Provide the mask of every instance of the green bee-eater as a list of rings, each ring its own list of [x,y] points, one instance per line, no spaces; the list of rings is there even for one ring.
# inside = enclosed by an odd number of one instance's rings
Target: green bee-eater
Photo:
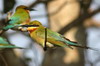
[[[26,25],[28,31],[32,39],[39,43],[44,49],[45,51],[46,49],[46,47],[52,48],[53,47],[67,47],[73,49],[72,46],[83,48],[89,49],[93,49],[92,48],[84,46],[80,46],[77,42],[71,41],[70,40],[66,38],[62,35],[47,28],[43,26],[42,25],[39,21],[33,21],[28,24],[30,25]],[[24,26],[25,28],[25,25]]]
[[[31,11],[35,9],[31,9],[26,6],[22,5],[21,5],[17,7],[14,14],[11,16],[9,18],[6,25],[3,29],[3,30],[7,30],[13,28],[17,25],[21,25],[20,24],[22,25],[27,24],[30,22],[30,18],[29,11]],[[8,14],[8,16],[9,16],[9,15]]]
[[[0,37],[0,51],[1,49],[10,48],[16,48],[23,49],[20,47],[18,47],[14,45],[8,43],[6,39],[2,37]]]

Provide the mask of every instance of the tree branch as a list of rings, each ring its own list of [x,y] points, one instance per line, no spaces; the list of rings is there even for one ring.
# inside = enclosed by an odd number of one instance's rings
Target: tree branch
[[[89,14],[85,14],[81,15],[76,19],[69,24],[64,27],[59,31],[57,31],[61,34],[64,34],[69,30],[72,28],[77,26],[83,24],[83,23],[86,19],[91,17],[97,13],[100,12],[100,8],[98,9],[93,12]]]

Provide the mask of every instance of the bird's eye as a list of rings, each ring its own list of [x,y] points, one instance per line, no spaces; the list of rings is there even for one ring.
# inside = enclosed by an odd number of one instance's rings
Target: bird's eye
[[[27,8],[23,8],[26,10],[27,10]]]

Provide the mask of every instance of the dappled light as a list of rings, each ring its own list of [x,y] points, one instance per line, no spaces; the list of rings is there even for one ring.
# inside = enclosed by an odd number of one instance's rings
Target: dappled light
[[[100,43],[100,1],[98,0],[0,0],[0,66],[100,66],[100,47],[99,49]]]

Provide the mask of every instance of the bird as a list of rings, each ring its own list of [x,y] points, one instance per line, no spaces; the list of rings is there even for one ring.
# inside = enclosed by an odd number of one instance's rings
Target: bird
[[[34,11],[35,9],[28,8],[27,6],[21,5],[17,7],[16,6],[15,13],[11,16],[9,17],[6,23],[6,24],[3,29],[5,31],[9,29],[14,29],[16,25],[20,25],[21,23],[21,25],[28,24],[30,22],[30,18],[29,11]],[[8,16],[9,16],[9,15],[8,14]]]
[[[78,42],[72,41],[62,35],[47,28],[42,25],[41,22],[40,22],[36,20],[35,20],[31,22],[27,25],[22,25],[22,27],[28,27],[26,29],[29,33],[30,37],[38,43],[40,44],[40,47],[41,45],[46,52],[47,48],[63,47],[65,47],[73,49],[73,47],[71,46],[78,47],[88,49],[97,50],[95,49],[90,47],[84,46],[79,45]]]
[[[8,48],[13,48],[24,49],[21,47],[19,47],[12,44],[8,44],[10,43],[3,37],[0,37],[0,50]]]

